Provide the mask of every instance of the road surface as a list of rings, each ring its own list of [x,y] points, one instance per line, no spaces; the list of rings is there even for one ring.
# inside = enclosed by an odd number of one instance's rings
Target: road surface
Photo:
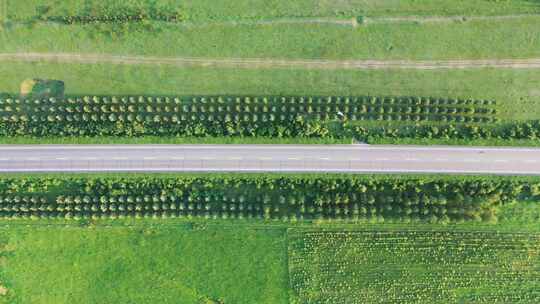
[[[102,146],[54,145],[33,145],[13,146],[5,145],[0,147],[0,172],[359,172],[414,173],[517,174],[540,175],[540,149],[524,148],[474,148],[450,147],[386,146],[352,145],[106,145]]]

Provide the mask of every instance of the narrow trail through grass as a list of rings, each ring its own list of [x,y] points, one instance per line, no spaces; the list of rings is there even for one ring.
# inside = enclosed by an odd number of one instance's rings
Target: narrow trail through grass
[[[105,54],[45,53],[6,53],[0,55],[0,62],[44,62],[98,64],[102,63],[132,65],[164,65],[180,67],[218,67],[254,69],[263,68],[288,68],[311,69],[411,69],[422,70],[451,69],[491,68],[534,69],[540,68],[540,58],[522,59],[493,59],[471,60],[427,60],[423,61],[403,60],[349,60],[297,59],[289,60],[254,58],[228,58],[224,59],[210,58],[176,57],[130,56],[125,56]]]

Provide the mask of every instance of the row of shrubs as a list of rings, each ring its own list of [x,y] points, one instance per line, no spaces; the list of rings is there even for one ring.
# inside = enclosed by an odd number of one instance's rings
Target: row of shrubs
[[[496,101],[491,100],[469,99],[455,99],[413,96],[413,97],[349,96],[196,96],[192,97],[148,96],[107,96],[88,95],[84,96],[71,96],[64,99],[49,98],[45,99],[21,99],[10,97],[0,99],[0,105],[5,104],[111,104],[125,104],[123,105],[133,104],[179,105],[187,103],[197,105],[243,104],[250,105],[267,105],[271,104],[292,105],[393,105],[420,106],[449,106],[488,107],[496,105]]]
[[[127,177],[75,178],[71,177],[5,178],[0,178],[0,217],[12,218],[23,217],[113,218],[134,217],[168,217],[288,220],[295,221],[300,220],[391,221],[427,221],[432,222],[491,221],[496,220],[496,210],[500,205],[519,199],[540,200],[540,184],[508,179],[491,180],[478,178],[438,180],[430,178],[372,178],[364,176],[267,176],[261,175],[220,177],[222,176],[194,176],[164,177]]]
[[[447,105],[450,100],[430,98],[410,97],[263,97],[197,97],[191,98],[128,96],[82,96],[58,100],[54,99],[36,100],[0,99],[0,136],[8,137],[25,136],[48,137],[82,136],[86,137],[107,136],[129,137],[144,136],[188,137],[217,137],[230,136],[253,137],[269,137],[362,138],[390,132],[386,130],[358,128],[362,121],[391,122],[417,127],[418,123],[440,125],[484,125],[497,122],[496,109],[489,107],[495,102],[483,101],[452,100],[461,106]]]
[[[502,123],[497,125],[455,125],[451,124],[439,125],[424,125],[388,127],[383,126],[379,127],[373,127],[351,126],[350,133],[352,137],[367,142],[372,142],[384,139],[432,139],[455,140],[475,140],[479,139],[486,140],[490,140],[494,139],[511,141],[512,140],[536,140],[540,139],[540,121],[527,121],[523,122]]]
[[[54,117],[29,121],[24,120],[0,121],[0,137],[8,138],[26,136],[43,137],[54,136],[67,137],[71,136],[82,137],[97,137],[101,136],[124,137],[158,136],[163,137],[226,137],[307,138],[344,139],[350,138],[369,143],[384,139],[390,140],[399,139],[490,140],[494,139],[507,140],[536,140],[540,138],[540,121],[534,121],[479,125],[433,124],[424,124],[393,126],[362,126],[357,124],[333,122],[305,121],[294,116],[282,116],[254,121],[253,117],[232,116],[229,121],[227,117],[222,121],[212,120],[202,123],[191,117],[185,120],[165,117],[157,115],[140,119],[107,116],[89,117],[85,119],[81,117],[71,116],[60,119]]]

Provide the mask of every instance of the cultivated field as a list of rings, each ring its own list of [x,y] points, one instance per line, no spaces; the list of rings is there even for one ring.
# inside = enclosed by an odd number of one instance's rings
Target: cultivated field
[[[538,303],[540,299],[540,235],[490,232],[418,231],[378,231],[341,232],[295,232],[289,235],[289,263],[291,286],[295,303],[519,303]]]

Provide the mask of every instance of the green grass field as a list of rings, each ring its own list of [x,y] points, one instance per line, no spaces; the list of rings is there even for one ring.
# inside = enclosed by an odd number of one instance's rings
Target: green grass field
[[[99,226],[94,228],[51,226],[38,225],[29,228],[14,226],[0,228],[0,252],[2,266],[0,272],[1,285],[9,291],[6,296],[0,296],[0,303],[55,303],[168,303],[181,304],[242,303],[249,304],[254,303],[283,304],[288,303],[287,286],[286,245],[283,229],[267,229],[212,227],[195,227],[183,225],[147,227],[109,227]]]
[[[124,55],[180,56],[195,57],[225,58],[238,57],[267,58],[381,59],[478,59],[538,57],[540,15],[514,19],[490,20],[472,20],[463,22],[375,24],[362,25],[355,28],[349,26],[321,24],[225,25],[187,26],[156,23],[151,30],[139,26],[83,25],[8,25],[0,37],[0,52],[61,52],[102,53]]]
[[[172,10],[177,9],[182,12],[190,19],[199,21],[216,20],[227,20],[243,18],[257,19],[264,18],[289,17],[315,17],[338,16],[382,15],[486,15],[532,13],[540,12],[538,1],[514,0],[506,1],[466,0],[446,0],[424,1],[406,0],[402,1],[390,0],[343,0],[339,1],[321,0],[299,0],[295,1],[263,0],[238,0],[233,2],[222,0],[215,1],[209,0],[167,0],[158,2],[145,0],[116,1],[110,0],[104,0],[58,2],[53,0],[28,0],[24,1],[4,0],[8,2],[10,19],[23,19],[33,17],[36,13],[36,7],[50,6],[49,15],[74,14],[81,14],[87,7],[101,9],[126,7],[133,8],[147,8],[154,7]]]

